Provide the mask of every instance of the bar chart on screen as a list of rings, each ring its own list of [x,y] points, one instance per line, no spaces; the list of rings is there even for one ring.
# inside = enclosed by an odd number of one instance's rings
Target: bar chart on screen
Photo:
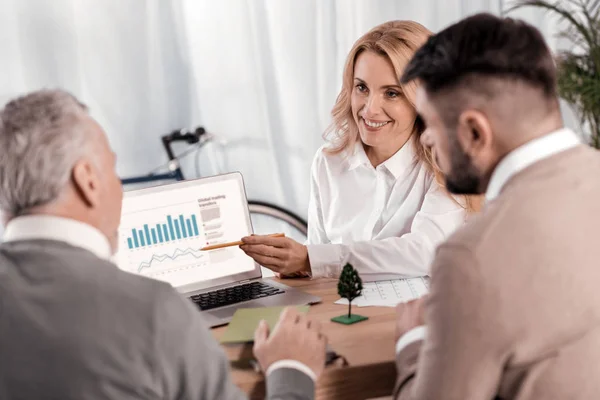
[[[151,203],[146,202],[130,211],[123,213],[119,234],[120,240],[119,266],[128,271],[153,278],[169,281],[192,274],[202,272],[196,270],[210,267],[211,261],[210,257],[198,250],[205,245],[205,232],[202,226],[202,221],[196,201],[184,201],[171,204],[158,204],[153,207]],[[142,207],[146,205],[151,207]]]
[[[132,209],[123,213],[119,233],[120,250],[118,256],[118,263],[121,268],[133,273],[168,282],[176,286],[187,282],[215,278],[239,268],[234,262],[236,257],[240,257],[241,250],[237,248],[228,248],[221,251],[201,252],[199,249],[205,246],[241,237],[241,232],[230,238],[225,235],[228,225],[237,224],[233,221],[227,221],[222,214],[220,198],[197,199],[176,202],[172,204],[158,204],[154,206],[149,202],[145,202]]]
[[[164,221],[153,224],[144,224],[138,228],[132,228],[130,236],[126,238],[128,249],[137,249],[142,247],[172,242],[178,240],[190,238],[196,238],[200,236],[196,215],[192,214],[191,216],[185,217],[182,213],[177,216],[167,215]]]
[[[205,185],[200,182],[197,186],[183,186],[179,189],[141,191],[124,198],[119,233],[119,249],[115,260],[120,268],[129,272],[165,281],[175,286],[183,286],[188,284],[254,270],[256,265],[239,247],[235,246],[202,253],[201,248],[212,245],[239,240],[251,233],[251,226],[246,214],[247,204],[238,182],[229,180]]]

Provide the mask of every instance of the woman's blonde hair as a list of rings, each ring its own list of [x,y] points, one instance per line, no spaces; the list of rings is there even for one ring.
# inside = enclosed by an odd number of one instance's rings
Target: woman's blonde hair
[[[354,85],[354,66],[359,55],[365,51],[372,51],[387,58],[394,68],[398,84],[401,88],[404,96],[410,105],[415,109],[415,100],[418,83],[414,80],[406,84],[401,84],[400,79],[404,69],[415,53],[433,33],[417,22],[411,21],[390,21],[377,26],[358,39],[350,51],[344,66],[342,88],[340,93],[332,110],[333,121],[322,136],[330,145],[324,149],[328,154],[337,154],[347,150],[352,150],[359,139],[359,132],[352,112],[351,97]],[[443,176],[433,157],[430,149],[421,145],[420,138],[426,127],[423,122],[418,115],[414,122],[411,138],[417,157],[417,161],[421,161],[434,176],[437,182],[443,187],[444,183]],[[477,198],[466,196],[466,207],[470,212],[479,208]]]

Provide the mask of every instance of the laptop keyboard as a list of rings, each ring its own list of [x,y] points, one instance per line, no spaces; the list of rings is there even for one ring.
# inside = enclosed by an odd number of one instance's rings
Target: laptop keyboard
[[[254,282],[196,295],[190,297],[193,302],[202,310],[206,310],[242,302],[274,295],[284,293],[285,291],[273,286],[260,282]]]

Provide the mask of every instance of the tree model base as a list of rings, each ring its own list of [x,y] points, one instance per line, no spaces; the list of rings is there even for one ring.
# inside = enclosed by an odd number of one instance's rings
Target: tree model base
[[[339,316],[338,316],[331,319],[331,321],[346,325],[350,325],[356,323],[366,320],[368,320],[368,317],[363,316],[355,314],[351,314],[349,318],[347,314]]]

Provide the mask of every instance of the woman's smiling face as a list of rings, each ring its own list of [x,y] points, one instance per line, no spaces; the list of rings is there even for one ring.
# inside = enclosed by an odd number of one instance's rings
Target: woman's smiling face
[[[357,58],[354,66],[353,85],[351,97],[352,113],[358,128],[361,140],[364,144],[366,152],[378,153],[384,155],[391,156],[404,145],[410,136],[416,116],[415,108],[406,99],[398,82],[398,78],[391,63],[387,57],[371,51],[363,51]]]

